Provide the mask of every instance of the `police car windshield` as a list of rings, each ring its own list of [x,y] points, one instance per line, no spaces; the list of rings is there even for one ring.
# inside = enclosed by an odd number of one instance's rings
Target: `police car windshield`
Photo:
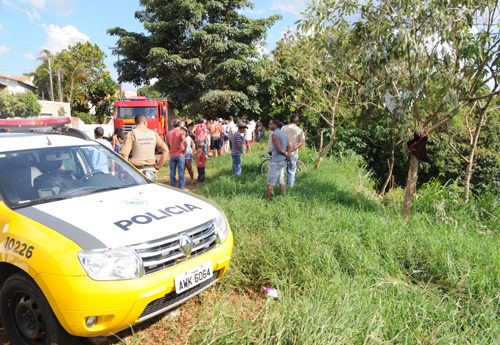
[[[18,151],[0,152],[0,190],[3,200],[13,208],[26,206],[81,196],[97,192],[140,185],[149,183],[142,174],[132,167],[109,149],[101,145],[88,145],[84,146],[49,147]]]

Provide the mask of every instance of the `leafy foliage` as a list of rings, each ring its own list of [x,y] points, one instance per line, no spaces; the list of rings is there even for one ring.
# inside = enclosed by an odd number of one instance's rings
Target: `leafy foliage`
[[[75,69],[80,71],[81,75],[80,79],[83,83],[82,91],[84,96],[77,101],[77,109],[82,110],[86,109],[89,101],[94,106],[97,119],[101,122],[106,115],[106,107],[110,106],[114,100],[114,95],[116,91],[116,84],[105,69],[104,59],[105,55],[103,51],[95,44],[93,45],[88,41],[84,43],[79,42],[62,52],[69,54],[70,60],[76,62]]]
[[[144,0],[140,2],[144,9],[136,12],[136,18],[142,22],[148,35],[130,32],[120,28],[109,29],[108,33],[118,36],[119,55],[124,57],[117,65],[121,81],[131,82],[136,85],[149,84],[153,78],[157,79],[155,89],[168,96],[169,100],[186,116],[202,114],[206,117],[234,115],[243,112],[247,114],[257,114],[261,112],[258,96],[260,89],[256,72],[258,52],[256,46],[265,37],[267,29],[280,17],[274,16],[264,19],[253,20],[239,14],[237,10],[254,6],[246,0],[199,1],[167,0],[169,1]]]
[[[146,85],[144,86],[139,88],[137,91],[138,96],[145,96],[151,99],[161,100],[166,98],[166,96],[162,93],[161,92],[156,90],[154,86],[155,85]]]
[[[344,65],[344,73],[357,83],[356,91],[363,103],[370,103],[380,108],[387,108],[393,118],[390,136],[392,140],[391,160],[394,156],[395,139],[399,133],[432,133],[438,131],[457,116],[473,101],[489,100],[500,93],[497,87],[500,70],[500,54],[498,47],[500,40],[497,23],[498,5],[495,0],[443,2],[439,0],[401,2],[388,0],[384,1],[318,0],[309,7],[304,20],[300,21],[300,29],[324,38],[324,32],[334,34],[328,39],[318,39],[316,44],[325,47],[335,47],[335,33],[344,30],[348,35],[346,48],[350,50],[351,62]],[[402,214],[409,218],[418,172],[418,159],[411,155],[405,198]],[[467,188],[473,156],[473,151],[466,171],[465,194],[467,199]],[[496,86],[490,91],[484,86],[490,81]]]
[[[101,123],[106,115],[106,107],[110,105],[115,100],[114,95],[116,91],[116,84],[105,69],[104,58],[106,54],[95,44],[93,45],[88,41],[84,43],[79,42],[57,54],[53,55],[49,52],[45,51],[41,58],[42,64],[38,66],[34,73],[34,83],[38,88],[40,96],[50,95],[49,69],[54,74],[53,87],[55,95],[55,100],[59,100],[69,102],[73,110],[81,112],[89,112],[89,102],[95,108],[96,120]]]
[[[0,91],[0,118],[6,118],[19,117],[23,118],[40,116],[41,111],[42,107],[37,98],[36,95],[31,92],[26,92],[13,95],[9,93],[7,89]]]

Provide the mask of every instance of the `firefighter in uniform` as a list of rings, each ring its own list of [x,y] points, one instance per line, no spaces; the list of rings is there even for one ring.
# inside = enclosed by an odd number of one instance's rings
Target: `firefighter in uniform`
[[[147,117],[143,114],[137,114],[135,117],[135,128],[127,134],[127,137],[120,151],[120,155],[127,160],[145,175],[149,177],[147,172],[152,172],[156,178],[157,172],[164,164],[168,158],[168,147],[159,136],[156,132],[147,128]],[[155,149],[161,153],[160,160],[156,163]],[[130,153],[131,153],[131,157],[129,158]]]

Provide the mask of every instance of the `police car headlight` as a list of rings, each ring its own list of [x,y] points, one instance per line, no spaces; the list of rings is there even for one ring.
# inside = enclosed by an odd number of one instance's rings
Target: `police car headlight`
[[[226,218],[223,212],[219,210],[219,213],[216,218],[215,221],[216,223],[217,241],[219,244],[223,242],[227,237],[229,230],[229,226]]]
[[[131,279],[140,277],[143,271],[141,259],[136,255],[134,251],[127,247],[121,247],[117,248],[112,248],[88,250],[79,251],[77,255],[82,266],[90,278],[96,280],[110,280]]]

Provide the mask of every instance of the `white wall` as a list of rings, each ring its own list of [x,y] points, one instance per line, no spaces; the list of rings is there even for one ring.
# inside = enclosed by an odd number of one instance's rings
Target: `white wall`
[[[73,128],[77,128],[82,131],[86,134],[91,138],[93,139],[94,137],[94,129],[98,127],[102,127],[104,130],[104,137],[108,137],[113,135],[114,128],[113,121],[107,122],[109,123],[99,124],[86,124],[81,120],[78,118],[73,117],[72,122],[72,126]]]

